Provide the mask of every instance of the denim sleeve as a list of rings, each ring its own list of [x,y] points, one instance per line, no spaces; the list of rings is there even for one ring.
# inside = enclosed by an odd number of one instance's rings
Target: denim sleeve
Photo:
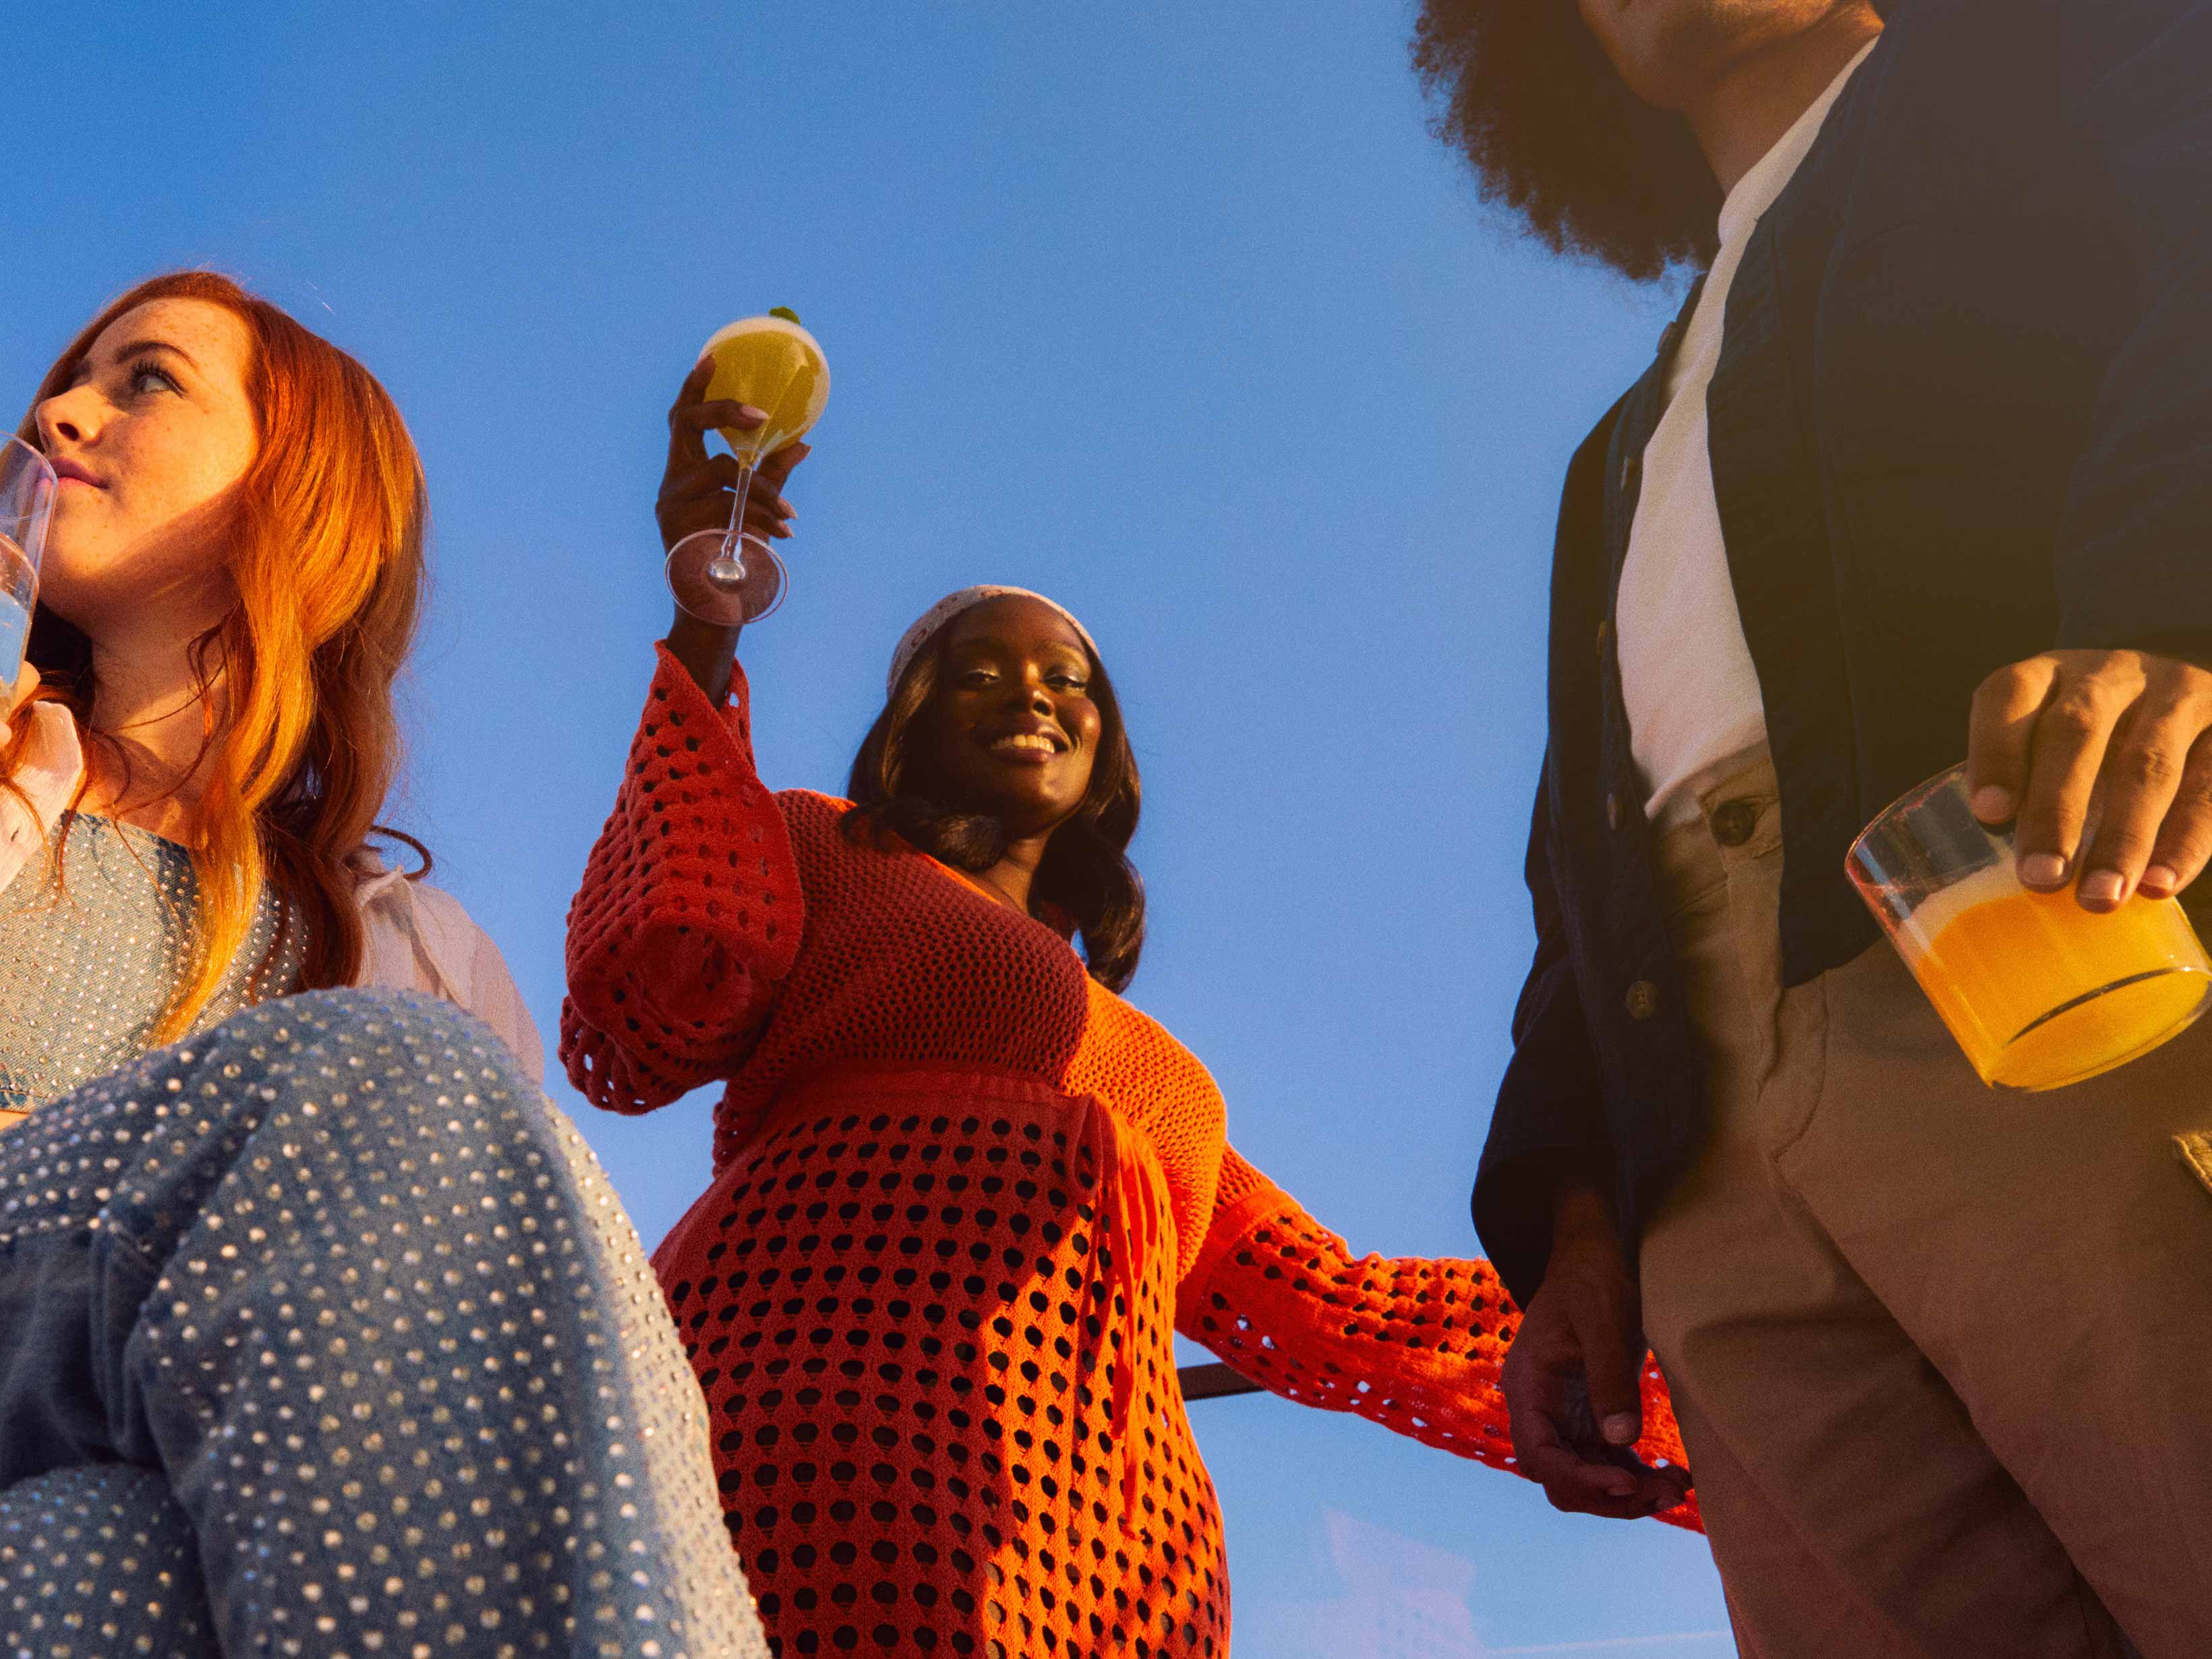
[[[1473,1195],[1473,1215],[1482,1243],[1507,1288],[1524,1307],[1542,1281],[1551,1248],[1553,1195],[1565,1174],[1584,1171],[1605,1190],[1611,1190],[1613,1155],[1606,1124],[1600,1068],[1583,1011],[1547,852],[1548,784],[1539,783],[1526,869],[1538,936],[1534,959],[1518,1001],[1512,1028],[1515,1048],[1502,1083]]]
[[[2135,276],[2128,321],[2100,390],[2085,444],[2069,484],[2055,564],[2062,647],[2118,647],[2176,638],[2212,642],[2212,313],[2206,303],[2212,284],[2212,0],[2046,0],[2056,22],[2063,114],[2109,187],[2121,242],[2114,253]]]

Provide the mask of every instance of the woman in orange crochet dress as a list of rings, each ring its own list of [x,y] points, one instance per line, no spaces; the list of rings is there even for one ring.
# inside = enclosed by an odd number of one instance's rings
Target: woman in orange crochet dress
[[[1486,1261],[1359,1259],[1225,1143],[1224,1102],[1200,1062],[1118,994],[1138,964],[1143,893],[1123,851],[1138,822],[1139,779],[1111,687],[1088,632],[1059,605],[1013,589],[975,588],[932,607],[897,646],[887,703],[853,765],[849,802],[799,790],[769,794],[754,773],[745,685],[721,636],[681,617],[662,651],[620,794],[572,910],[562,1053],[575,1084],[599,1106],[641,1113],[719,1079],[713,1182],[653,1258],[708,1399],[727,1524],[780,1653],[1224,1656],[1230,1612],[1218,1510],[1183,1412],[1170,1334],[1178,1328],[1277,1393],[1361,1416],[1466,1457],[1510,1465],[1498,1369],[1517,1316]],[[1655,1395],[1645,1452],[1680,1462],[1671,1421]],[[687,477],[680,435],[663,530]]]

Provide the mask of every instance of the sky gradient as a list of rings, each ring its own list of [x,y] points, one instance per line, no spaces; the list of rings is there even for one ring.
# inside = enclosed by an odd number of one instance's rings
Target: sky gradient
[[[406,698],[412,763],[389,817],[432,845],[445,884],[498,939],[549,1036],[559,1009],[562,915],[613,790],[665,616],[651,512],[670,398],[704,336],[732,317],[788,304],[824,343],[836,377],[829,410],[790,494],[799,512],[789,602],[744,643],[769,782],[837,790],[900,630],[945,591],[984,580],[1045,589],[1085,618],[1116,678],[1147,788],[1136,854],[1151,890],[1152,943],[1131,996],[1186,1041],[1222,1083],[1237,1146],[1362,1250],[1473,1255],[1466,1202],[1531,940],[1520,865],[1540,748],[1543,600],[1558,482],[1574,443],[1642,367],[1680,297],[1555,260],[1480,205],[1467,173],[1431,137],[1406,52],[1411,10],[1295,0],[1032,10],[974,4],[597,7],[551,0],[532,7],[103,6],[12,37],[17,158],[1,204],[0,380],[20,404],[81,321],[137,277],[183,264],[225,270],[362,357],[400,402],[429,469],[436,594]],[[1667,1528],[1554,1516],[1535,1489],[1340,1417],[1249,1398],[1192,1408],[1226,1512],[1240,1654],[1277,1659],[1582,1650],[1721,1656],[1725,1613],[1703,1543]],[[706,1182],[708,1096],[639,1121],[599,1116],[559,1084],[650,1243]]]

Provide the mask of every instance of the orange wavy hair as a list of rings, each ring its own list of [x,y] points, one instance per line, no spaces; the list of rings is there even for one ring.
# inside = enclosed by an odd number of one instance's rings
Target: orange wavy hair
[[[209,1002],[247,936],[264,887],[287,900],[286,927],[303,930],[301,989],[346,985],[356,976],[366,950],[352,859],[370,835],[402,754],[391,690],[410,648],[425,586],[426,490],[417,453],[389,394],[357,361],[224,276],[189,270],[157,276],[134,287],[94,318],[46,374],[33,405],[67,388],[99,335],[121,315],[151,301],[179,297],[220,305],[242,319],[253,342],[246,383],[259,434],[257,454],[239,486],[229,563],[238,600],[228,616],[194,645],[208,768],[191,856],[199,890],[194,965],[155,1036],[161,1043],[181,1037]],[[29,656],[86,735],[95,690],[89,641],[62,619],[42,611],[33,626]],[[210,691],[222,679],[223,720]],[[34,419],[27,419],[21,435],[39,444]]]

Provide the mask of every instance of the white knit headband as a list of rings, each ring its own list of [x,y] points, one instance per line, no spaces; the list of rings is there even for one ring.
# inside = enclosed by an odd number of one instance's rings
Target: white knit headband
[[[1082,623],[1065,607],[1044,595],[1015,586],[984,585],[969,587],[950,594],[928,608],[902,635],[892,655],[887,684],[887,696],[894,695],[914,658],[945,624],[977,605],[999,598],[1020,597],[1039,601],[1057,613],[1073,629],[1096,659],[1099,654],[1094,641]]]

